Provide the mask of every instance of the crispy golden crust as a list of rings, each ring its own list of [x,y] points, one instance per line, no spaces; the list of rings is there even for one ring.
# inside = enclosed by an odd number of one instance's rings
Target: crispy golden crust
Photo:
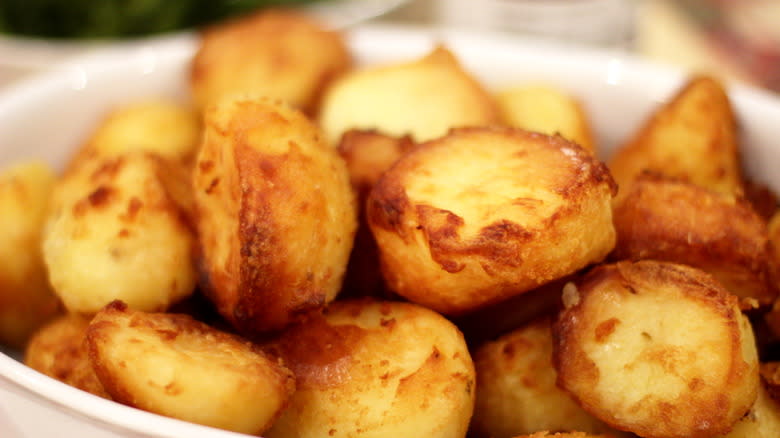
[[[148,152],[133,151],[112,157],[92,156],[69,170],[54,189],[48,221],[43,234],[43,253],[51,284],[70,312],[94,313],[114,299],[121,299],[138,309],[162,310],[193,292],[196,279],[193,257],[195,238],[185,205],[191,195],[185,179],[187,172],[173,172],[170,162]]]
[[[759,388],[758,396],[756,401],[748,412],[737,422],[729,433],[718,437],[720,438],[775,438],[780,436],[780,404],[777,400],[772,398],[764,385]]]
[[[653,259],[681,263],[696,267],[710,273],[732,293],[742,298],[753,298],[763,305],[771,304],[777,294],[777,289],[770,279],[771,257],[766,226],[764,222],[744,199],[718,193],[692,184],[645,173],[636,180],[622,202],[614,210],[614,221],[618,239],[612,258],[617,260],[626,259],[634,260]]]
[[[443,47],[438,47],[423,58],[410,62],[371,68],[350,72],[333,83],[327,90],[323,99],[319,120],[329,142],[336,145],[343,133],[351,129],[376,129],[383,133],[394,136],[410,135],[418,143],[444,135],[450,128],[466,126],[481,126],[499,124],[498,111],[492,97],[472,75],[465,71],[452,53]]]
[[[738,300],[706,273],[683,265],[651,261],[623,262],[594,269],[577,285],[569,284],[564,291],[564,308],[554,326],[554,363],[558,372],[558,385],[571,393],[584,409],[618,429],[627,430],[648,438],[688,438],[709,437],[728,432],[737,420],[746,413],[755,400],[759,385],[757,355],[751,327],[739,310]]]
[[[760,216],[768,222],[777,211],[779,206],[777,194],[767,186],[758,182],[747,179],[744,184],[745,186],[745,197],[759,216]]]
[[[55,180],[54,172],[44,163],[26,162],[0,170],[0,344],[21,348],[36,329],[61,311],[61,305],[49,285],[41,251],[41,233],[45,219],[47,206]]]
[[[322,315],[315,315],[301,324],[290,328],[268,347],[280,355],[296,374],[298,386],[289,406],[265,436],[275,438],[320,436],[343,437],[443,437],[460,438],[464,436],[473,410],[475,375],[472,361],[463,339],[456,327],[436,313],[410,303],[361,301],[336,301]]]
[[[210,28],[203,32],[199,49],[193,60],[190,80],[192,92],[197,105],[202,108],[233,95],[252,94],[283,100],[310,114],[314,114],[323,90],[334,79],[351,67],[351,57],[340,33],[326,30],[321,24],[299,13],[288,11],[273,10],[260,12]]]
[[[582,432],[577,431],[573,432],[553,433],[546,431],[540,431],[542,432],[537,432],[530,435],[521,435],[514,438],[611,438],[611,435],[593,435]]]
[[[90,319],[79,315],[70,314],[60,316],[37,331],[30,341],[26,348],[24,356],[24,363],[30,367],[62,382],[101,397],[111,399],[93,370],[85,340],[86,332]]]
[[[128,309],[125,304],[115,300],[96,315],[88,327],[86,336],[89,353],[96,373],[106,390],[116,401],[166,416],[242,433],[259,434],[268,428],[284,407],[295,388],[294,378],[291,372],[251,343],[236,336],[216,330],[185,315],[137,312]]]
[[[194,184],[201,252],[201,284],[220,312],[242,332],[251,333],[280,329],[307,311],[320,308],[334,299],[341,286],[356,226],[356,208],[345,165],[334,149],[324,144],[317,129],[300,113],[281,103],[268,100],[234,100],[210,107],[205,116],[206,131],[194,175]]]
[[[337,151],[345,161],[350,175],[351,184],[357,195],[360,212],[360,222],[345,277],[343,289],[344,296],[379,296],[387,295],[380,269],[378,251],[366,219],[364,205],[372,188],[384,172],[388,169],[406,152],[415,146],[410,137],[392,137],[373,131],[350,130],[343,135]]]
[[[524,326],[480,347],[474,354],[475,369],[478,376],[475,411],[470,430],[478,437],[507,438],[520,434],[544,430],[576,430],[594,433],[609,431],[609,427],[580,408],[567,393],[556,386],[556,373],[552,363],[552,339],[550,319],[545,317]]]
[[[610,202],[615,186],[605,166],[576,145],[560,138],[508,128],[466,128],[452,131],[449,135],[414,148],[385,173],[373,190],[367,204],[368,220],[380,249],[383,272],[390,288],[409,299],[449,315],[460,314],[529,290],[600,260],[613,248],[615,236],[612,222]]]
[[[623,194],[627,192],[634,178],[644,170],[649,170],[684,180],[721,193],[730,194],[744,193],[736,132],[736,123],[728,97],[722,85],[715,79],[704,76],[692,77],[673,99],[658,109],[630,141],[614,155],[608,165],[620,188],[617,200],[622,199]]]
[[[538,84],[513,87],[504,90],[495,95],[501,114],[502,121],[507,125],[531,131],[552,135],[556,133],[598,156],[596,146],[587,116],[580,102],[561,90],[549,85]]]

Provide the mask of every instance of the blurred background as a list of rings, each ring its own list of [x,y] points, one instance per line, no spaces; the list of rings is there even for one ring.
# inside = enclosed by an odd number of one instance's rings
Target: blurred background
[[[780,92],[780,0],[375,0],[177,0],[1,0],[0,5],[0,89],[29,74],[53,68],[60,62],[110,44],[142,41],[151,43],[161,38],[173,38],[210,22],[263,7],[283,5],[306,8],[338,28],[376,23],[411,25],[429,27],[454,27],[482,31],[510,33],[529,37],[559,40],[568,44],[590,46],[630,52],[658,61],[714,74],[726,79],[746,82]]]

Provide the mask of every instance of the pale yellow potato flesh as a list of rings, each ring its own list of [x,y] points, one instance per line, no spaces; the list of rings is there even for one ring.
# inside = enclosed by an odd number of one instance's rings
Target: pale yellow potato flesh
[[[24,162],[0,170],[0,344],[21,348],[35,330],[60,311],[59,301],[49,285],[41,251],[41,234],[45,220],[47,207],[56,178],[49,166],[41,162]]]

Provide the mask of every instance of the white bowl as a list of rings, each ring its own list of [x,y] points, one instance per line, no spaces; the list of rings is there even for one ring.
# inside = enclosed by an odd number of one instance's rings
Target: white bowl
[[[584,100],[600,144],[607,154],[630,134],[658,103],[667,100],[685,77],[681,72],[657,66],[616,53],[576,50],[546,43],[524,41],[505,36],[466,33],[446,30],[427,30],[371,26],[351,30],[349,41],[360,63],[372,64],[413,58],[422,55],[440,41],[455,51],[466,67],[492,88],[527,81],[543,81],[557,84]],[[29,80],[0,95],[0,166],[16,160],[37,157],[59,166],[85,138],[101,115],[116,105],[146,96],[159,95],[187,99],[186,69],[195,47],[192,38],[157,45],[142,57],[130,56],[124,51],[115,51],[84,59],[80,66],[70,71],[58,71]],[[110,402],[72,388],[29,369],[8,355],[0,354],[0,430],[11,430],[1,436],[87,436],[96,438],[122,436],[183,437],[228,437],[237,435],[158,416]],[[750,175],[780,192],[780,142],[780,100],[764,92],[732,84],[730,91],[740,122],[745,165]]]

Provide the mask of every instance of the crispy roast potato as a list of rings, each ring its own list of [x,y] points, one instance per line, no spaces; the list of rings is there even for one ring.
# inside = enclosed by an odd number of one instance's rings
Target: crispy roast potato
[[[772,398],[762,385],[759,389],[758,396],[754,404],[748,412],[736,423],[731,432],[720,437],[721,438],[775,438],[780,437],[780,403]]]
[[[452,437],[464,437],[473,410],[475,375],[472,361],[462,336],[454,325],[436,313],[413,304],[395,302],[349,301],[336,301],[321,315],[315,314],[301,324],[290,328],[268,348],[283,358],[297,376],[297,389],[288,407],[265,436],[271,438],[314,437]]]
[[[30,367],[62,382],[101,397],[111,399],[103,387],[93,369],[85,341],[86,333],[90,320],[83,316],[75,314],[61,315],[43,326],[35,333],[26,347],[24,355],[24,363]]]
[[[736,133],[736,123],[728,97],[721,84],[713,78],[700,76],[691,78],[672,100],[658,109],[633,138],[612,157],[609,167],[620,188],[617,200],[622,199],[635,177],[646,169],[674,178],[686,180],[694,184],[725,194],[740,194],[744,192]]]
[[[527,291],[600,260],[613,248],[615,236],[612,220],[611,200],[615,187],[606,167],[577,145],[562,138],[508,128],[466,128],[455,130],[444,137],[418,146],[401,158],[377,183],[367,203],[368,220],[380,250],[383,273],[390,289],[411,300],[448,315],[458,315]]]
[[[529,435],[525,435],[514,437],[517,438],[612,438],[612,435],[593,435],[586,433],[578,431],[572,432],[566,432],[552,433],[548,431],[541,431]]]
[[[55,181],[54,173],[46,164],[35,162],[19,164],[0,170],[0,343],[18,348],[22,346],[36,329],[60,311],[59,301],[49,286],[41,252],[41,232],[45,220],[48,201]]]
[[[202,35],[199,49],[194,58],[192,65],[190,83],[195,102],[201,109],[237,94],[242,95],[247,93],[281,99],[306,112],[312,114],[325,87],[335,78],[351,67],[351,57],[341,34],[327,30],[319,23],[310,18],[296,12],[275,10],[256,13],[206,30]]]
[[[194,173],[194,185],[202,261],[201,284],[222,315],[243,333],[254,333],[282,328],[306,311],[321,308],[334,299],[340,288],[352,245],[357,221],[356,207],[345,164],[334,149],[324,143],[317,128],[301,113],[280,102],[266,99],[238,99],[210,107],[205,114],[205,135]]]
[[[200,133],[200,123],[196,112],[187,106],[164,99],[149,99],[140,101],[118,108],[111,112],[100,123],[86,144],[77,154],[71,165],[77,165],[84,156],[99,155],[105,157],[115,157],[130,151],[146,151],[174,161],[191,162],[196,152]]]
[[[681,263],[696,267],[709,273],[732,293],[742,298],[752,298],[762,305],[770,305],[777,294],[777,287],[772,283],[770,273],[771,257],[765,221],[751,208],[749,203],[740,197],[719,193],[686,182],[676,181],[645,173],[636,179],[623,200],[614,210],[614,222],[618,237],[613,256],[616,260],[627,259],[633,260],[652,259]]]
[[[610,430],[604,423],[587,413],[565,392],[556,386],[556,373],[552,363],[552,338],[550,317],[543,317],[480,347],[474,354],[475,369],[478,376],[475,409],[471,430],[477,437],[494,438],[508,438],[521,434],[527,434],[542,430],[575,430],[593,433],[606,432]]]
[[[546,85],[529,85],[508,88],[498,93],[496,99],[500,110],[502,121],[510,126],[551,135],[558,134],[575,143],[594,154],[598,153],[589,123],[582,105],[573,97],[554,87]]]
[[[415,145],[408,136],[398,138],[384,135],[375,131],[350,130],[344,134],[338,148],[339,153],[346,162],[352,186],[357,194],[360,221],[346,272],[343,288],[343,296],[371,296],[382,297],[387,295],[380,269],[378,250],[366,219],[364,205],[372,188],[384,172],[388,169],[405,153]]]
[[[425,57],[412,62],[376,67],[350,72],[333,83],[327,90],[323,99],[319,120],[329,142],[335,146],[343,133],[350,129],[376,129],[386,134],[396,136],[411,135],[415,141],[422,142],[444,135],[451,127],[496,125],[499,121],[497,108],[490,94],[467,72],[463,69],[453,54],[443,47],[438,47]]]
[[[112,158],[92,156],[70,169],[55,188],[50,205],[50,213],[43,237],[43,253],[52,286],[70,312],[95,313],[114,299],[121,299],[136,309],[152,311],[163,310],[192,292],[197,279],[193,260],[195,238],[181,203],[188,192],[186,173],[168,161],[146,152],[129,152]]]
[[[747,318],[740,312],[738,300],[709,275],[694,268],[665,262],[641,261],[636,263],[624,262],[595,268],[580,283],[567,285],[563,294],[564,307],[554,327],[554,363],[558,372],[557,384],[572,394],[585,410],[618,429],[630,431],[647,438],[703,438],[725,433],[750,409],[756,399],[759,383],[757,355],[754,336]]]
[[[137,312],[129,309],[121,301],[114,301],[96,315],[88,327],[86,337],[90,356],[96,373],[106,390],[116,401],[155,413],[222,429],[251,434],[260,434],[270,426],[294,391],[295,381],[290,371],[275,360],[267,356],[251,343],[236,336],[216,330],[185,315]]]

